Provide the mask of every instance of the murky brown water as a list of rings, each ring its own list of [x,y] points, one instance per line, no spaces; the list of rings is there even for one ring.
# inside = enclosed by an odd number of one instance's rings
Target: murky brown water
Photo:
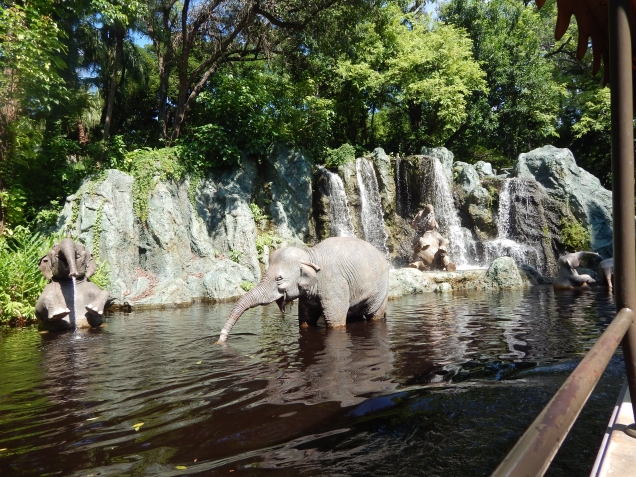
[[[224,347],[213,344],[233,304],[199,305],[186,309],[109,315],[107,328],[95,331],[41,335],[34,329],[0,331],[0,476],[10,476],[291,475],[417,475],[436,476],[489,475],[615,314],[611,297],[600,291],[556,293],[547,286],[520,292],[415,295],[389,303],[387,322],[349,324],[345,330],[299,329],[293,312],[282,318],[275,305],[250,310],[238,322]],[[615,357],[548,475],[584,475],[589,473],[622,381],[622,364]]]

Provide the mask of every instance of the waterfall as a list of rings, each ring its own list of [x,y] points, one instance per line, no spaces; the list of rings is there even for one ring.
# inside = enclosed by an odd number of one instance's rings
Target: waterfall
[[[388,254],[388,250],[386,244],[388,237],[384,224],[384,217],[378,185],[373,165],[369,160],[360,157],[356,161],[357,180],[361,204],[361,217],[364,239],[373,245],[383,253]]]
[[[439,158],[424,158],[421,163],[421,168],[429,167],[430,171],[424,171],[424,177],[422,195],[424,202],[433,205],[441,234],[449,239],[450,243],[449,257],[459,267],[465,267],[470,266],[469,259],[475,256],[476,250],[476,244],[469,229],[462,228],[454,203],[448,179]]]
[[[330,231],[330,236],[350,237],[354,237],[353,227],[349,213],[348,205],[344,186],[342,180],[338,174],[334,174],[323,167],[319,165],[319,169],[325,178],[327,193],[329,197]]]
[[[522,214],[524,219],[528,219],[529,211],[527,199],[530,195],[527,181],[516,178],[505,179],[505,181],[499,196],[499,207],[497,221],[497,239],[484,242],[484,257],[487,263],[501,256],[507,256],[513,258],[518,265],[525,264],[531,265],[541,273],[545,272],[543,251],[536,245],[516,242],[511,236],[512,228],[511,220],[514,214]],[[514,203],[515,196],[525,198],[525,202]]]

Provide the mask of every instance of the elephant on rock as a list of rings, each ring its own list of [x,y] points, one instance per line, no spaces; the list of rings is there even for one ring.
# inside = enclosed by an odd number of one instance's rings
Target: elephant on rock
[[[97,327],[103,323],[103,314],[109,298],[109,291],[102,290],[88,279],[96,272],[96,264],[90,252],[82,245],[75,242],[69,238],[65,238],[54,246],[40,261],[39,267],[45,277],[51,281],[44,289],[35,306],[35,313],[40,322],[40,328],[49,331],[54,331],[78,328]]]
[[[410,226],[417,232],[412,242],[413,256],[413,262],[409,263],[408,267],[423,270],[439,270],[456,271],[456,265],[452,262],[448,256],[448,249],[450,242],[438,232],[439,226],[435,216],[433,205],[427,204],[424,208],[417,213],[410,223]]]
[[[301,326],[315,325],[322,314],[328,327],[345,326],[347,318],[362,317],[373,320],[384,318],[388,296],[389,280],[389,265],[384,255],[368,242],[352,237],[331,237],[310,248],[287,247],[274,251],[270,257],[269,266],[260,283],[240,298],[232,310],[220,334],[219,343],[225,342],[234,324],[247,309],[276,302],[283,314],[286,304],[298,298],[298,318]]]
[[[582,265],[582,261],[590,257],[595,257],[600,259],[600,255],[595,252],[579,251],[581,252],[568,253],[558,258],[558,271],[554,286],[555,289],[572,289],[584,287],[591,283],[597,282],[588,274],[579,274],[576,269]]]

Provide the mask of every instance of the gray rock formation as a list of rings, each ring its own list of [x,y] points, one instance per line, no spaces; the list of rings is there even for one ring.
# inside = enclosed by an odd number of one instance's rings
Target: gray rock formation
[[[430,292],[442,293],[457,290],[480,290],[517,289],[531,286],[541,278],[527,277],[528,273],[519,270],[512,259],[508,257],[503,257],[494,261],[488,270],[479,269],[450,272],[443,271],[435,272],[423,272],[413,268],[392,269],[389,273],[389,299],[395,299],[406,295]]]
[[[393,215],[395,211],[395,193],[395,179],[393,176],[391,168],[391,162],[389,157],[382,148],[375,148],[371,155],[371,161],[373,162],[376,172],[378,185],[381,197],[382,206],[385,214],[385,219]]]
[[[533,178],[542,185],[550,196],[563,202],[567,202],[574,215],[584,226],[589,228],[593,250],[598,252],[607,257],[612,256],[612,201],[611,192],[601,186],[600,182],[596,177],[577,166],[573,154],[567,149],[561,149],[548,145],[520,155],[514,169],[513,174],[520,178]]]
[[[276,234],[291,244],[300,244],[308,239],[310,232],[310,216],[312,201],[312,172],[311,165],[307,157],[298,151],[284,146],[276,146],[267,158],[265,173],[271,188],[272,201],[269,208],[276,230]]]
[[[458,189],[460,208],[464,213],[468,221],[464,220],[464,226],[474,230],[479,237],[486,238],[493,237],[496,233],[496,217],[497,211],[493,209],[493,201],[487,189],[482,186],[483,175],[480,175],[475,166],[462,162],[456,162],[453,167],[454,171],[457,175],[456,184],[458,185]],[[483,165],[488,163],[480,162]]]
[[[207,232],[212,248],[227,258],[238,259],[238,263],[249,269],[252,274],[251,281],[256,282],[260,281],[260,271],[256,251],[257,228],[250,207],[252,188],[256,175],[255,165],[250,160],[244,160],[242,168],[223,172],[209,176],[199,185],[195,198],[197,213],[207,228]],[[209,255],[209,250],[204,250],[202,254]],[[188,202],[186,197],[183,202]]]
[[[501,257],[494,260],[488,269],[479,288],[486,289],[514,289],[523,288],[526,284],[513,259],[509,257]]]
[[[454,154],[450,151],[444,147],[422,147],[420,154],[435,157],[439,159],[450,182],[454,181],[453,180],[453,170]]]
[[[256,230],[247,204],[225,192],[223,178],[216,183],[210,178],[196,197],[197,208],[207,211],[207,225],[214,232],[208,236],[206,225],[190,202],[187,181],[181,184],[158,182],[149,197],[147,219],[143,225],[133,210],[133,178],[120,171],[111,170],[98,182],[85,182],[76,195],[69,197],[58,221],[58,228],[63,229],[88,246],[100,262],[105,261],[109,270],[110,282],[109,291],[116,305],[142,307],[187,305],[198,299],[226,300],[244,294],[240,284],[245,281],[257,282],[260,277],[260,269],[241,265],[228,260],[215,258],[215,249],[250,234]],[[215,279],[209,275],[216,270],[223,270],[222,279]],[[239,182],[226,177],[230,189]],[[247,256],[257,256],[252,238],[252,249]],[[242,219],[238,218],[241,214],[234,212],[246,209]]]
[[[492,166],[490,163],[482,161],[477,161],[474,165],[474,167],[477,172],[482,179],[488,177],[493,177],[495,176],[493,171]]]

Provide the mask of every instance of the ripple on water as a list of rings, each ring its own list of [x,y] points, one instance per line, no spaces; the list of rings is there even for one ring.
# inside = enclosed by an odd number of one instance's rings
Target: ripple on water
[[[436,475],[488,475],[613,317],[614,309],[611,297],[597,290],[555,293],[550,287],[536,287],[530,290],[490,293],[421,294],[389,302],[386,321],[350,323],[346,329],[298,328],[294,310],[283,318],[274,305],[249,310],[236,325],[226,347],[214,344],[232,304],[198,305],[193,308],[109,315],[106,328],[94,331],[40,335],[33,329],[4,331],[0,338],[0,361],[3,365],[0,386],[0,450],[0,475],[182,475],[177,466],[186,466],[188,474],[212,475],[230,470],[249,475],[266,468],[268,473],[322,475],[392,475],[432,471]],[[621,380],[620,360],[613,361],[604,387],[591,398],[601,410],[589,424],[592,444],[572,444],[588,448],[598,446]],[[594,451],[588,465],[577,458],[573,465],[591,467]]]

